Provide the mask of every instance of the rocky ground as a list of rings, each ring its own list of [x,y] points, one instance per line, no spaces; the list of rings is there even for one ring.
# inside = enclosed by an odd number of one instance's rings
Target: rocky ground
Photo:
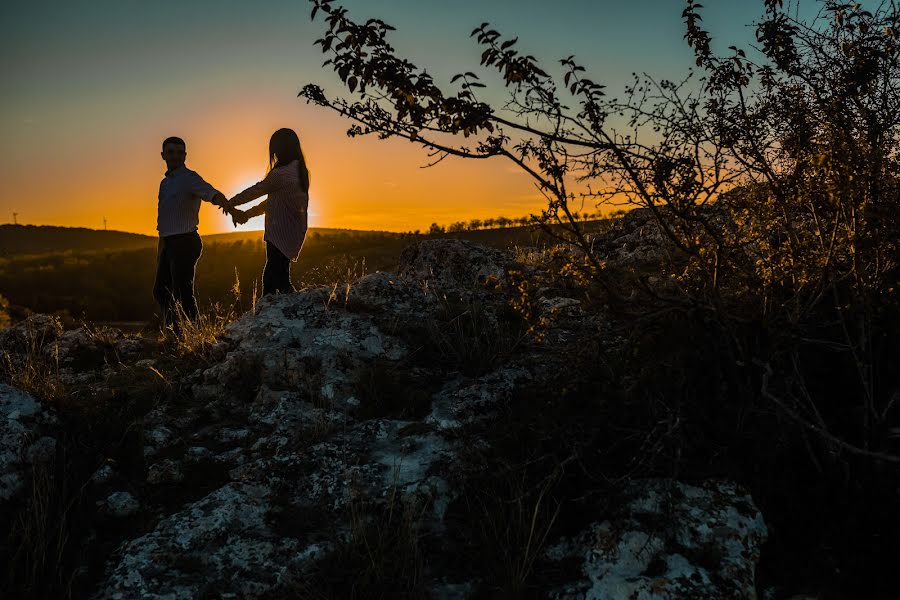
[[[262,299],[254,311],[234,321],[202,356],[180,357],[161,351],[153,340],[110,332],[60,331],[41,315],[0,333],[8,363],[22,373],[37,356],[54,366],[55,387],[39,398],[7,385],[0,386],[0,502],[11,537],[3,552],[9,563],[23,565],[21,545],[41,545],[24,534],[28,519],[11,517],[35,511],[40,473],[74,463],[91,476],[76,489],[78,523],[69,523],[72,567],[65,577],[71,596],[101,599],[388,597],[468,598],[497,596],[606,599],[756,598],[755,570],[767,526],[748,493],[732,482],[645,478],[593,483],[574,472],[579,450],[531,424],[517,430],[521,411],[549,411],[578,378],[578,357],[599,344],[616,344],[615,336],[604,337],[602,311],[584,309],[585,300],[559,284],[544,283],[536,267],[501,252],[454,240],[429,240],[405,250],[396,273],[372,273],[347,287],[314,289]],[[607,239],[609,260],[647,259],[647,248],[621,233]],[[96,402],[98,425],[84,426],[73,444],[71,403]],[[22,569],[11,578],[16,595],[40,588]],[[76,460],[59,456],[75,447],[84,451]],[[107,440],[94,445],[87,430]],[[518,431],[541,433],[524,440]]]

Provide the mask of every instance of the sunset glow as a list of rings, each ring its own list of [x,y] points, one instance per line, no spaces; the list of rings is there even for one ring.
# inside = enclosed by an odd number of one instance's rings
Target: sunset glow
[[[479,218],[524,216],[542,209],[544,201],[527,175],[501,159],[470,161],[452,158],[423,170],[429,159],[424,149],[405,140],[347,139],[348,121],[296,98],[303,83],[318,82],[333,93],[340,92],[335,75],[321,68],[322,55],[312,42],[322,34],[320,23],[310,23],[305,2],[270,2],[258,8],[235,3],[162,3],[122,6],[96,2],[83,6],[17,6],[2,26],[2,74],[11,91],[2,98],[0,222],[11,221],[15,211],[19,223],[79,226],[114,229],[155,235],[158,184],[166,168],[159,156],[161,139],[174,134],[187,140],[187,165],[228,196],[265,176],[268,139],[275,128],[290,127],[299,133],[312,174],[310,214],[312,226],[403,231]],[[646,69],[662,73],[684,69],[692,63],[682,37],[679,2],[647,0],[654,10],[636,11],[605,3],[575,2],[553,7],[537,1],[482,3],[467,0],[449,10],[443,3],[386,2],[375,5],[357,0],[345,3],[359,17],[380,17],[397,26],[396,47],[447,85],[452,74],[478,65],[479,47],[468,37],[472,27],[485,19],[521,36],[523,47],[552,67],[560,56],[576,53],[612,89],[621,87],[631,70]],[[200,233],[234,230],[230,220],[206,202],[200,212]],[[726,27],[745,23],[756,7],[722,10],[711,5],[706,18]],[[633,31],[653,32],[646,45],[633,46]],[[175,26],[165,16],[176,9],[182,22]],[[506,93],[501,86],[492,92],[501,105]],[[262,228],[259,217],[240,229]],[[629,61],[622,60],[623,48],[629,48]]]

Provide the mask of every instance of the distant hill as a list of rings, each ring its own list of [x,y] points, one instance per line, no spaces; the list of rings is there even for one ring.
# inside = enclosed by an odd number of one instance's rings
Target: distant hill
[[[121,251],[154,247],[157,243],[157,237],[127,232],[98,230],[88,228],[2,224],[0,228],[0,258],[8,258],[33,255],[109,250]],[[203,235],[204,244],[231,243],[243,240],[262,240],[262,230]],[[380,238],[384,236],[401,237],[402,234],[327,228],[311,228],[310,232],[323,237],[376,234]]]
[[[98,230],[88,228],[2,224],[0,228],[0,258],[7,259],[37,255],[109,251],[137,250],[156,247],[158,237],[126,232]],[[456,237],[487,245],[502,247],[513,245],[533,245],[545,237],[539,232],[530,227],[507,227],[509,228],[490,229],[441,234],[436,237]],[[419,237],[408,233],[330,228],[311,228],[307,242],[316,239],[341,244],[354,240],[354,244],[366,242],[377,246],[391,240],[399,241]],[[225,243],[229,244],[244,240],[255,241],[262,239],[264,233],[260,230],[203,235],[204,245]],[[606,220],[585,222],[584,226],[588,232],[604,227]]]
[[[315,227],[309,229],[310,236],[320,236],[324,238],[333,237],[344,237],[348,236],[359,237],[371,237],[374,239],[382,239],[386,237],[395,238],[409,237],[402,233],[371,230],[359,230],[332,228],[323,228]],[[205,235],[202,237],[204,244],[214,243],[231,243],[244,240],[263,240],[263,230],[252,230],[250,231],[239,231]]]
[[[139,249],[154,246],[157,242],[155,237],[119,231],[96,230],[88,228],[0,224],[0,257],[9,257],[70,251],[125,250]]]

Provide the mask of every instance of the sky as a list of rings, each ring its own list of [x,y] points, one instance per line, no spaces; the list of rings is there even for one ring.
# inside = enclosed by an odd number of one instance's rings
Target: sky
[[[104,228],[155,235],[158,184],[166,168],[159,155],[161,139],[175,134],[187,140],[188,165],[229,197],[259,180],[266,174],[268,137],[279,127],[297,130],[311,171],[310,222],[312,226],[403,231],[476,218],[524,216],[540,210],[544,201],[527,176],[499,158],[480,162],[450,158],[429,169],[427,151],[409,141],[346,137],[349,121],[296,97],[305,83],[317,83],[331,93],[341,92],[336,74],[321,66],[325,57],[313,42],[326,31],[322,21],[310,22],[310,5],[304,0],[193,0],[189,1],[85,0],[74,2],[53,1],[2,3],[0,24],[0,222],[39,224]],[[676,79],[692,65],[692,54],[683,41],[682,0],[379,0],[341,0],[356,21],[376,16],[398,28],[391,40],[398,53],[427,69],[442,86],[458,71],[486,72],[478,67],[480,51],[470,32],[485,20],[505,35],[518,36],[520,51],[536,56],[553,73],[560,73],[557,60],[573,53],[595,81],[606,84],[611,94],[622,89],[632,71]],[[707,0],[703,15],[717,49],[753,39],[748,25],[761,14],[762,0]],[[230,220],[205,202],[200,213],[200,234],[234,230]],[[261,229],[261,216],[242,228]]]

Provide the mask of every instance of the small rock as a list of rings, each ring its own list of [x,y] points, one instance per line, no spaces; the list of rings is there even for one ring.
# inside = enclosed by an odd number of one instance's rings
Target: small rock
[[[189,599],[206,597],[252,599],[262,597],[271,592],[283,581],[286,573],[300,570],[303,564],[318,558],[318,553],[305,551],[309,544],[301,544],[298,540],[275,535],[267,520],[270,506],[268,489],[261,486],[229,484],[202,499],[159,521],[153,530],[120,546],[95,597],[111,600],[148,599]]]
[[[107,483],[111,480],[114,475],[114,471],[112,467],[108,464],[101,467],[92,475],[91,480],[94,484],[101,485]]]
[[[144,350],[145,344],[142,338],[129,337],[118,340],[115,345],[116,351],[120,359],[130,359],[139,355]]]
[[[219,440],[226,443],[245,440],[251,436],[250,430],[244,428],[240,429],[224,428],[219,433]]]
[[[43,462],[48,462],[55,457],[56,447],[56,440],[48,436],[43,436],[30,445],[27,449],[25,454],[27,461],[34,463]]]
[[[204,460],[210,457],[212,453],[208,448],[200,446],[194,446],[187,449],[185,455],[185,459],[191,462],[196,462]]]
[[[239,447],[223,452],[215,456],[215,461],[222,463],[242,464],[244,461],[243,448]]]
[[[124,491],[117,491],[109,495],[106,500],[106,508],[111,515],[118,517],[125,517],[130,516],[138,512],[140,505],[136,499],[128,492]]]
[[[173,434],[171,430],[164,426],[158,426],[144,434],[146,439],[154,445],[158,447],[162,447],[168,444],[173,438]]]
[[[149,484],[156,485],[166,483],[177,483],[183,480],[184,476],[178,463],[170,459],[166,459],[150,466],[147,481]]]

